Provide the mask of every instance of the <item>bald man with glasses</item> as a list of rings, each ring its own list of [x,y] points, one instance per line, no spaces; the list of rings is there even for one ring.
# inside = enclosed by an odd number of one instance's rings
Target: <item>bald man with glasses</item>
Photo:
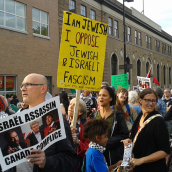
[[[67,138],[57,142],[52,145],[44,151],[39,150],[37,149],[31,150],[31,153],[36,153],[28,156],[28,162],[25,162],[21,164],[17,165],[17,172],[27,172],[50,171],[54,172],[57,171],[61,171],[66,172],[70,171],[74,167],[77,162],[77,156],[76,151],[75,151],[70,128],[69,123],[67,122],[65,117],[63,117],[66,134]],[[38,105],[44,102],[47,91],[47,80],[45,76],[38,74],[33,73],[28,75],[24,78],[24,79],[20,88],[22,93],[23,101],[29,105],[29,109]]]

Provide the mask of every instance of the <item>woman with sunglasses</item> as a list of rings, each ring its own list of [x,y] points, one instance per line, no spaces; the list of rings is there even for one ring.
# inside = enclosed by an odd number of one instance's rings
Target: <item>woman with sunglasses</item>
[[[156,92],[149,88],[147,89],[146,89],[141,92],[139,101],[142,106],[142,111],[138,116],[132,128],[131,135],[131,140],[129,139],[123,141],[123,142],[126,146],[132,139],[133,143],[133,152],[134,158],[131,159],[131,163],[133,163],[134,167],[135,167],[134,172],[166,172],[166,168],[165,157],[170,153],[169,138],[167,128],[165,122],[163,118],[159,113],[160,112],[155,111],[155,106],[157,103],[158,98]]]

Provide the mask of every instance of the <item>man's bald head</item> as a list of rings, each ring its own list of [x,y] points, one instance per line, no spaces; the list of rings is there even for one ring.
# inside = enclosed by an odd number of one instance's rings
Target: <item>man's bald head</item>
[[[40,74],[32,73],[28,75],[24,78],[24,79],[22,84],[27,84],[25,83],[31,84],[26,87],[23,86],[21,89],[23,98],[23,101],[29,104],[29,108],[33,107],[45,101],[45,97],[47,92],[47,81],[46,77]]]
[[[43,84],[44,85],[48,86],[48,83],[46,77],[44,75],[33,73],[32,73],[28,75],[24,78],[29,78],[27,77],[34,79],[32,80],[36,80],[38,82]]]

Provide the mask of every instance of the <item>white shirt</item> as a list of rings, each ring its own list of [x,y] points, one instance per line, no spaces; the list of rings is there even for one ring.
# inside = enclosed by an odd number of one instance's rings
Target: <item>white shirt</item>
[[[38,143],[42,140],[40,132],[37,133],[33,132],[34,133],[36,138],[38,142]]]

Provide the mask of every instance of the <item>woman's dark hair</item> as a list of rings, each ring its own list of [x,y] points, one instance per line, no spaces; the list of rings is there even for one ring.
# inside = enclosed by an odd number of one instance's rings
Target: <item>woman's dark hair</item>
[[[117,98],[115,108],[117,110],[121,112],[122,112],[122,113],[124,117],[124,119],[126,119],[126,115],[125,112],[124,112],[119,100],[118,96]],[[120,88],[117,90],[117,94],[121,92],[126,93],[127,93],[127,98],[124,103],[124,105],[127,105],[128,103],[128,91],[124,88]]]
[[[112,106],[116,104],[116,96],[112,88],[107,86],[103,86],[102,88],[101,86],[101,91],[103,89],[107,90],[109,94],[112,99],[110,103],[110,106]]]
[[[153,89],[149,88],[148,89],[144,89],[140,94],[139,96],[141,100],[142,99],[143,99],[145,95],[150,94],[154,94],[156,98],[157,101],[158,99],[158,97],[156,93]]]
[[[95,141],[95,137],[97,136],[101,136],[105,134],[106,134],[107,130],[108,132],[109,122],[107,120],[103,119],[92,119],[90,120],[84,124],[83,131],[83,137],[84,139],[89,138],[90,141]]]
[[[60,96],[59,94],[60,98],[60,103],[62,103],[65,109],[67,115],[68,112],[69,102],[67,93],[64,91],[60,92]]]

